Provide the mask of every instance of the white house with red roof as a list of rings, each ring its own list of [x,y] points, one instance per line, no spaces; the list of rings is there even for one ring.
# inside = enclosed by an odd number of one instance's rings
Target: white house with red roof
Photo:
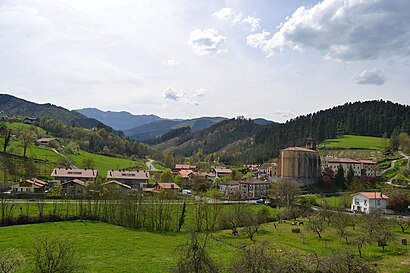
[[[379,211],[385,211],[387,206],[387,203],[389,198],[387,195],[383,194],[380,192],[359,192],[352,195],[352,198],[351,211],[363,212],[369,214],[370,212]]]

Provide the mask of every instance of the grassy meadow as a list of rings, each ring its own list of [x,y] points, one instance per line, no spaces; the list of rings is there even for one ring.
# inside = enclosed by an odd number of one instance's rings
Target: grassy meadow
[[[148,168],[145,164],[144,160],[133,160],[125,158],[120,158],[112,157],[96,154],[90,153],[82,150],[77,154],[65,154],[78,168],[84,167],[84,159],[92,159],[95,166],[99,173],[99,176],[103,177],[107,177],[107,171],[111,169],[123,169],[127,168],[136,169],[142,170],[142,169],[146,170]]]
[[[74,221],[72,222],[63,222],[36,224],[6,227],[0,227],[0,251],[13,247],[21,251],[28,259],[31,244],[37,239],[51,236],[69,239],[74,242],[85,272],[170,272],[177,262],[179,256],[178,247],[187,242],[187,233],[156,233],[130,229],[98,222],[86,221]],[[311,232],[307,231],[304,226],[297,226],[301,228],[301,234],[291,233],[293,226],[289,220],[287,223],[278,224],[276,230],[272,223],[262,225],[255,237],[255,242],[265,242],[269,248],[282,253],[298,251],[306,255],[315,253],[321,256],[332,252],[349,250],[357,254],[355,246],[338,237],[334,229],[328,229],[323,234],[323,239],[319,239]],[[402,273],[410,271],[410,256],[407,248],[398,244],[399,239],[404,238],[410,239],[410,232],[400,233],[397,228],[395,231],[397,236],[386,248],[384,254],[381,248],[373,243],[363,247],[363,258],[368,262],[377,263],[382,272],[391,272]],[[208,245],[210,256],[223,268],[222,272],[229,272],[229,263],[237,256],[244,245],[253,244],[242,230],[237,237],[232,235],[230,230],[223,230],[210,235]],[[19,273],[28,271],[29,262],[22,268]]]

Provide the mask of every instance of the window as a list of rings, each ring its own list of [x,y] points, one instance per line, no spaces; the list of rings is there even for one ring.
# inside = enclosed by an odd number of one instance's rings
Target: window
[[[359,204],[359,198],[355,198],[355,204]]]
[[[377,201],[377,205],[380,206],[381,204],[381,202],[379,198]]]

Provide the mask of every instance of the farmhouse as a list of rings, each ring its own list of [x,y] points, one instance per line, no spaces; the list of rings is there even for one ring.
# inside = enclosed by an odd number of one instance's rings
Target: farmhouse
[[[126,193],[130,191],[132,187],[124,183],[119,182],[119,181],[112,180],[101,184],[102,188],[106,188],[109,189],[109,188],[113,189],[117,189],[122,193]]]
[[[41,193],[45,192],[45,189],[48,183],[37,179],[36,178],[32,178],[20,182],[11,186],[11,189],[13,193],[32,192],[37,193]]]
[[[212,168],[211,166],[211,171],[215,176],[217,178],[225,176],[232,175],[232,170],[231,170],[228,168],[221,166],[213,166]]]
[[[183,170],[189,170],[196,171],[197,167],[192,165],[184,164],[176,164],[174,170],[178,172],[178,171]]]
[[[376,162],[371,160],[357,160],[346,158],[344,158],[326,157],[325,163],[325,167],[329,167],[331,169],[336,173],[340,165],[341,166],[342,166],[346,177],[348,171],[349,170],[351,166],[355,176],[377,176],[378,174],[377,165],[376,167]]]
[[[77,179],[82,181],[95,180],[99,171],[92,169],[83,169],[61,168],[55,168],[52,172],[50,176],[55,180],[59,181],[59,183],[63,183],[72,180]]]
[[[40,146],[43,146],[57,148],[60,146],[60,141],[58,139],[54,138],[41,138],[37,140],[37,144]]]
[[[119,170],[108,170],[107,175],[107,179],[112,180],[114,180],[128,185],[133,189],[142,189],[144,185],[148,182],[150,178],[149,173],[148,171],[140,170],[133,171]]]
[[[177,184],[173,183],[157,183],[154,185],[154,189],[156,192],[160,192],[163,191],[171,194],[175,194],[179,191],[180,187]]]
[[[61,184],[62,188],[62,192],[64,195],[75,196],[80,196],[84,195],[86,191],[85,189],[87,184],[83,181],[78,179],[74,179],[70,181],[67,181]]]
[[[386,209],[388,196],[385,195],[380,192],[359,192],[352,195],[352,201],[351,210],[354,211],[363,212],[369,214],[370,212],[377,211],[383,211]]]

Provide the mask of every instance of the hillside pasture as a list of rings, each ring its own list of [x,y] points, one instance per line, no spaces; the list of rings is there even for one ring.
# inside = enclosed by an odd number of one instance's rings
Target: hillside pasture
[[[103,177],[107,177],[107,171],[111,169],[134,169],[145,170],[148,168],[145,164],[144,160],[133,160],[125,158],[119,158],[102,155],[90,153],[82,150],[77,154],[65,154],[77,167],[82,168],[84,167],[84,159],[92,159],[95,166],[99,173],[99,176]]]
[[[356,149],[373,150],[377,150],[382,151],[384,148],[384,139],[379,137],[365,136],[347,135],[343,135],[333,139],[329,139],[325,140],[326,148],[333,149]],[[387,141],[387,146],[389,145],[389,141]],[[323,146],[323,144],[320,145]]]

